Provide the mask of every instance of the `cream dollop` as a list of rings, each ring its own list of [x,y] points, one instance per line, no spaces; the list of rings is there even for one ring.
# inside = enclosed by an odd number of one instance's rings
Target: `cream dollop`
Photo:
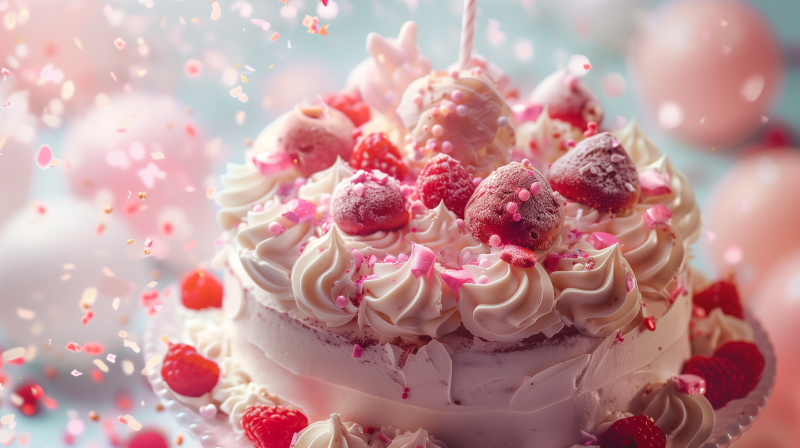
[[[702,228],[702,216],[696,201],[693,187],[685,175],[676,169],[669,160],[668,155],[665,154],[655,162],[638,168],[640,173],[653,168],[660,173],[669,173],[671,192],[657,196],[643,196],[640,203],[633,208],[642,212],[657,204],[664,205],[669,209],[673,216],[671,224],[681,236],[686,247],[692,244],[699,238]]]
[[[525,269],[513,266],[500,259],[500,252],[489,255],[478,256],[479,263],[488,265],[488,267],[469,265],[462,267],[471,273],[476,283],[466,283],[461,286],[459,293],[459,307],[464,325],[473,334],[487,340],[509,342],[517,341],[541,332],[550,338],[564,326],[556,313],[554,288],[546,272],[538,262],[533,268]],[[489,280],[481,285],[479,280],[483,275]]]
[[[316,422],[310,425],[298,433],[297,441],[293,448],[367,448],[365,441],[350,432],[348,427],[343,423],[339,414],[333,413],[328,420]]]
[[[415,432],[407,432],[404,434],[396,436],[388,446],[387,448],[447,448],[447,445],[440,441],[434,439],[429,435],[427,430],[423,429],[419,429]]]
[[[656,425],[666,434],[670,448],[699,448],[711,436],[715,421],[715,415],[713,407],[704,395],[697,394],[691,395],[679,392],[673,381],[669,380],[666,384],[646,390],[642,398],[647,407],[642,414],[653,419]]]
[[[269,200],[277,198],[283,185],[290,184],[301,174],[293,168],[267,175],[263,175],[251,161],[241,165],[229,163],[227,167],[227,173],[221,176],[222,189],[215,195],[215,201],[221,208],[217,216],[219,225],[226,231],[231,228],[250,212],[253,205],[265,203]]]
[[[436,253],[438,262],[446,267],[458,269],[460,267],[459,258],[461,252],[464,248],[474,246],[481,243],[467,232],[462,232],[459,227],[459,218],[452,212],[447,209],[442,200],[437,207],[429,210],[424,214],[418,215],[408,223],[408,228],[410,232],[405,235],[405,240],[427,246]],[[463,228],[463,220],[460,227]]]
[[[182,339],[185,343],[194,347],[198,353],[217,362],[232,355],[232,342],[229,331],[217,323],[204,319],[191,319],[184,322],[183,329]]]
[[[754,342],[754,334],[752,329],[748,323],[743,320],[733,316],[727,315],[719,308],[715,308],[706,318],[692,318],[693,327],[691,331],[692,347],[693,355],[711,356],[723,345],[728,342],[737,341]]]
[[[369,235],[347,235],[355,243],[360,243],[365,245],[374,250],[377,255],[382,258],[389,254],[397,256],[402,253],[407,254],[411,251],[411,244],[404,238],[402,230],[395,231],[379,230]]]
[[[250,376],[240,364],[231,358],[225,358],[219,365],[221,373],[219,381],[212,391],[212,398],[217,403],[220,410],[228,415],[228,420],[236,433],[241,434],[245,433],[241,424],[242,416],[248,406],[259,405],[274,405],[278,399],[263,386],[252,382]]]
[[[361,304],[358,319],[361,329],[368,325],[382,335],[389,337],[399,336],[409,338],[415,336],[427,335],[433,337],[439,337],[455,330],[460,322],[455,294],[442,282],[439,272],[434,268],[430,276],[422,275],[416,277],[411,270],[417,256],[413,254],[405,263],[378,263],[373,266],[374,273],[378,278],[364,281],[362,287],[364,294]]]
[[[556,272],[551,273],[550,278],[557,292],[557,308],[562,316],[572,323],[578,331],[588,336],[607,337],[624,328],[639,315],[641,308],[641,298],[636,280],[633,278],[632,269],[621,254],[619,243],[602,250],[586,250],[587,258],[560,258]],[[628,275],[633,287],[628,291]]]
[[[622,146],[630,156],[636,167],[643,171],[642,167],[654,163],[661,157],[661,153],[658,147],[645,133],[634,118],[626,126],[612,133],[619,141]]]
[[[315,173],[310,176],[307,183],[299,188],[298,197],[313,203],[318,206],[323,205],[323,196],[332,194],[335,188],[341,181],[349,178],[354,172],[353,168],[346,162],[341,159],[338,155],[335,163],[327,169]]]
[[[527,121],[517,125],[517,135],[515,149],[528,158],[539,161],[545,164],[553,162],[565,154],[570,148],[566,142],[570,141],[579,142],[584,138],[582,129],[573,126],[569,123],[556,119],[551,118],[546,107],[540,114],[535,121]]]
[[[357,289],[352,277],[356,274],[355,269],[355,260],[335,224],[324,236],[309,243],[295,264],[291,274],[292,289],[295,297],[296,305],[300,311],[315,317],[329,326],[334,327],[345,325],[353,319],[358,310],[351,300],[357,296]],[[345,296],[344,307],[338,307],[336,301],[339,296]]]

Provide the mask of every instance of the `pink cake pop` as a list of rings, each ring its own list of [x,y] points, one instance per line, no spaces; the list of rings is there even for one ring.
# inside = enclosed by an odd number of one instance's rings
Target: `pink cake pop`
[[[299,170],[306,176],[325,169],[331,166],[339,155],[343,160],[350,160],[355,142],[353,138],[354,125],[346,115],[334,108],[317,106],[308,107],[296,106],[287,116],[277,136],[277,150],[287,154],[294,160]]]
[[[535,120],[536,116],[546,107],[549,113],[550,118],[560,120],[586,131],[590,122],[600,124],[603,119],[603,109],[596,95],[581,79],[565,70],[559,70],[545,78],[530,95],[529,100],[533,108],[531,119]]]
[[[370,172],[360,170],[348,180],[338,184],[333,193],[331,201],[333,210],[332,214],[336,223],[343,232],[355,235],[368,235],[380,230],[396,230],[404,226],[408,220],[408,213],[405,207],[405,200],[401,192],[399,181],[390,176],[377,170]]]

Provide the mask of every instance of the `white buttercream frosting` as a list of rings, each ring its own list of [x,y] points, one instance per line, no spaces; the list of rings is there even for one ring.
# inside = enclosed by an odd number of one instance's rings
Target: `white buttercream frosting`
[[[357,289],[353,278],[355,274],[355,260],[338,228],[334,224],[326,235],[309,243],[295,264],[291,274],[291,281],[297,307],[303,312],[315,317],[329,326],[334,327],[345,325],[355,317],[358,309],[351,301],[357,294]],[[337,307],[335,299],[339,296],[343,296],[347,299],[344,308]]]
[[[228,164],[226,174],[221,176],[222,189],[215,196],[215,201],[221,208],[217,216],[219,224],[224,230],[228,230],[241,220],[251,209],[253,205],[262,204],[277,197],[282,186],[293,182],[295,178],[299,177],[300,173],[293,168],[268,175],[264,175],[249,161],[244,164]]]
[[[627,285],[627,273],[633,276],[632,269],[622,255],[618,243],[603,250],[586,250],[587,258],[560,258],[557,271],[549,275],[557,292],[557,307],[561,315],[574,324],[575,328],[585,335],[597,337],[607,337],[622,329],[639,315],[641,307],[641,298],[636,280],[633,278],[633,288],[628,292]]]
[[[556,119],[551,118],[546,108],[540,114],[535,121],[527,121],[517,125],[516,150],[532,160],[536,160],[546,164],[553,162],[565,154],[571,148],[566,144],[570,140],[578,143],[584,138],[582,129],[573,126],[569,123]]]
[[[704,444],[711,434],[714,426],[715,418],[714,409],[704,395],[697,394],[691,395],[679,392],[673,381],[669,380],[666,384],[657,386],[646,391],[642,398],[646,406],[643,414],[653,419],[656,426],[663,430],[667,437],[670,448],[698,448]]]
[[[379,230],[368,235],[347,235],[354,243],[361,243],[375,250],[376,255],[380,255],[379,258],[383,258],[387,253],[396,256],[402,253],[408,254],[411,249],[410,243],[405,239],[402,231],[395,231]]]
[[[374,267],[374,273],[378,278],[364,281],[362,285],[364,296],[361,304],[358,318],[361,329],[367,324],[382,335],[390,337],[399,336],[409,338],[415,336],[427,335],[433,337],[439,337],[455,330],[459,324],[455,294],[442,282],[439,272],[435,268],[429,278],[424,274],[417,277],[410,271],[417,255],[413,255],[410,259],[403,263],[377,263]]]
[[[252,382],[250,376],[239,363],[230,358],[225,358],[219,365],[221,373],[219,381],[212,391],[212,397],[221,411],[228,415],[228,420],[235,432],[239,434],[245,433],[241,424],[242,416],[248,406],[259,405],[274,405],[277,400],[276,396],[272,394],[263,386]]]
[[[439,205],[433,209],[428,210],[425,214],[417,215],[408,224],[409,233],[405,234],[405,240],[427,246],[436,253],[438,262],[448,267],[457,269],[460,265],[459,260],[459,255],[464,248],[481,244],[471,234],[462,232],[459,227],[459,218],[452,212],[447,209],[442,200]],[[461,225],[463,229],[463,220]]]
[[[637,168],[643,171],[642,167],[654,163],[661,157],[661,153],[658,147],[645,133],[634,118],[626,126],[620,129],[611,133],[618,139],[621,145],[626,151],[631,158]]]
[[[328,420],[316,422],[310,425],[298,433],[297,441],[293,448],[368,448],[366,442],[359,437],[351,433],[348,428],[337,413],[333,413]]]
[[[353,168],[345,161],[342,160],[340,156],[331,167],[313,174],[309,178],[307,183],[299,188],[298,197],[313,203],[318,206],[322,205],[322,197],[325,195],[331,195],[334,189],[341,181],[349,178],[354,172]]]
[[[388,448],[447,448],[447,445],[440,441],[436,440],[429,436],[428,431],[424,429],[420,429],[415,432],[407,432],[404,434],[396,436],[388,446]]]
[[[218,362],[223,359],[231,356],[232,342],[228,330],[217,323],[211,322],[205,319],[193,319],[184,321],[182,339],[183,342],[194,347],[197,352],[205,357]]]
[[[752,328],[743,320],[733,316],[727,315],[719,308],[715,308],[706,318],[693,318],[692,323],[691,335],[692,343],[692,351],[694,355],[711,356],[723,345],[728,342],[737,341],[754,342],[754,334]]]

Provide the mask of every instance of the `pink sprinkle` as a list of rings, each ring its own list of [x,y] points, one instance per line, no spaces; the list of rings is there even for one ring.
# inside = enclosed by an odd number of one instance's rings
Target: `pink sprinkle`
[[[81,321],[84,326],[88,325],[88,323],[92,320],[94,316],[94,312],[91,310],[87,310],[86,314],[82,317]]]
[[[73,342],[69,342],[66,346],[66,350],[71,351],[77,353],[82,351],[82,347],[78,344]]]
[[[530,166],[531,164],[530,160],[526,158],[522,159],[521,163],[526,166]]]
[[[6,68],[2,68],[2,74],[6,76],[11,76],[12,73],[7,69]]]
[[[368,267],[372,267],[378,260],[376,256],[373,253],[367,261],[367,263]]]
[[[256,204],[251,207],[251,209],[252,211],[257,213],[262,212],[264,211],[264,207],[260,204]]]
[[[490,237],[489,241],[489,245],[492,247],[500,247],[502,243],[501,239],[502,238],[498,235],[495,234]]]
[[[465,105],[461,104],[463,105],[458,105],[456,108],[456,113],[459,117],[463,117],[467,116],[469,112],[469,108]]]
[[[625,160],[625,157],[620,154],[616,154],[616,153],[611,155],[610,159],[612,163],[617,163],[622,161]]]
[[[418,215],[427,213],[428,210],[426,206],[419,200],[415,200],[411,205],[411,210],[412,214]]]
[[[51,80],[49,79],[53,79],[55,75],[53,71],[49,68],[45,68],[41,70],[40,75],[41,78]]]
[[[515,213],[512,215],[512,219],[515,221],[520,221],[521,219],[521,215],[519,213]]]
[[[627,291],[629,292],[633,290],[634,286],[634,279],[626,269],[626,283]]]
[[[121,50],[126,46],[126,42],[122,39],[121,38],[117,38],[113,43],[119,50]]]
[[[441,150],[442,152],[447,154],[453,151],[453,144],[449,141],[444,141],[441,146]]]
[[[362,197],[365,191],[365,185],[361,183],[357,183],[353,188],[354,193],[355,192],[357,196]]]
[[[353,350],[352,357],[361,359],[364,351],[364,349],[360,345],[356,344],[353,346]]]
[[[412,243],[412,253],[409,261],[411,264],[411,273],[417,278],[424,274],[429,279],[433,270],[436,259],[436,255],[432,250],[425,246],[420,244]]]
[[[383,263],[396,263],[398,258],[393,255],[389,254],[384,258]]]
[[[390,439],[382,433],[379,433],[378,437],[381,442],[386,443],[390,441]],[[403,399],[406,399],[407,397],[407,393],[404,393],[403,395]]]
[[[668,208],[663,205],[655,205],[644,212],[643,217],[645,223],[648,228],[653,229],[659,226],[666,226],[671,222],[672,214]]]
[[[504,116],[500,116],[497,120],[497,123],[498,127],[503,128],[510,126],[510,123],[508,119]]]
[[[541,183],[537,182],[533,182],[531,185],[530,190],[530,194],[536,196],[534,195],[538,195],[542,190],[542,186]]]
[[[575,147],[576,143],[573,139],[568,139],[566,142],[566,146],[571,148],[574,147]]]
[[[362,252],[358,249],[354,249],[350,251],[352,255],[353,255],[355,263],[355,269],[358,270],[360,269],[365,259],[365,258]]]
[[[645,171],[639,174],[639,178],[643,196],[658,196],[671,193],[670,182],[670,176],[668,172],[662,173],[653,168]]]
[[[619,330],[618,330],[616,334],[616,340],[620,342],[624,342],[625,338],[624,338]]]
[[[113,71],[109,71],[110,75],[114,82],[117,82],[117,77]]]
[[[112,363],[115,363],[116,357],[116,355],[114,354],[108,354],[106,358],[106,360]]]
[[[483,179],[482,177],[474,177],[472,180],[473,186],[477,187],[478,186],[479,186]]]
[[[682,374],[680,375],[674,375],[672,379],[678,391],[678,392],[693,395],[695,394],[704,395],[706,391],[706,383],[704,379],[696,375],[688,374]]]
[[[531,195],[530,191],[526,190],[527,189],[523,189],[519,191],[518,196],[521,201],[526,201],[529,199]]]
[[[481,275],[477,280],[477,284],[484,285],[489,283],[489,277],[485,275]]]
[[[268,229],[272,235],[278,235],[284,232],[285,230],[281,224],[276,221],[274,221],[269,224]]]
[[[341,295],[337,296],[335,300],[335,304],[339,309],[343,309],[347,306],[347,302],[348,302],[347,298]]]
[[[150,247],[152,247],[153,242],[151,238],[147,238],[145,241],[144,245],[149,248]]]
[[[518,205],[517,204],[513,202],[509,202],[506,208],[507,212],[512,214],[516,213],[518,209]]]
[[[270,38],[271,41],[273,42],[280,38],[280,34],[276,32]]]
[[[684,285],[682,281],[679,281],[677,286],[676,288],[671,294],[672,301],[674,301],[684,290]]]
[[[431,130],[432,134],[436,137],[440,137],[444,134],[444,129],[441,125],[437,124],[433,126]]]
[[[297,444],[298,440],[298,434],[296,431],[293,435],[292,440],[290,444],[291,447],[293,447]]]
[[[449,288],[455,292],[458,292],[461,286],[466,283],[475,283],[471,273],[467,270],[463,270],[446,269],[441,275],[443,281]]]
[[[295,223],[301,223],[311,221],[316,217],[316,205],[306,200],[295,198],[283,205],[282,209],[284,212],[282,216]]]
[[[409,256],[404,253],[400,253],[397,257],[397,262],[402,263],[404,263],[409,260]]]
[[[53,154],[52,150],[49,145],[43,144],[45,145],[41,145],[37,152],[35,157],[35,161],[37,165],[40,169],[45,169],[49,168],[53,158]]]
[[[459,102],[464,99],[463,98],[463,92],[460,90],[456,89],[451,94],[452,101]]]
[[[459,218],[456,221],[457,226],[460,232],[465,232],[465,225],[464,220]]]
[[[603,232],[593,232],[587,240],[587,242],[593,247],[598,250],[601,250],[614,245],[619,242],[615,236],[611,234]]]

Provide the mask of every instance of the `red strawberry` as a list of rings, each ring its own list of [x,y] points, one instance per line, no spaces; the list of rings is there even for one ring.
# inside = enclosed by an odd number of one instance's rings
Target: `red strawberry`
[[[384,133],[372,133],[358,143],[354,151],[350,160],[350,165],[357,169],[362,169],[368,171],[376,169],[393,176],[399,180],[403,180],[407,173],[408,169],[403,160],[401,154]]]
[[[259,405],[247,407],[242,417],[242,426],[247,437],[256,448],[289,448],[294,435],[308,426],[308,421],[305,415],[294,409],[288,407]]]
[[[755,344],[743,341],[733,341],[725,344],[714,353],[714,357],[723,358],[730,360],[737,366],[744,376],[744,380],[741,388],[735,398],[744,398],[754,390],[761,378],[765,365],[765,359]]]
[[[638,202],[640,191],[639,177],[635,165],[617,139],[607,132],[584,139],[572,150],[552,164],[548,173],[548,179],[553,188],[568,199],[588,205],[602,212],[617,213],[630,208]]]
[[[713,283],[701,292],[695,294],[693,300],[695,305],[699,306],[705,310],[708,316],[714,308],[720,308],[725,314],[744,319],[743,311],[737,286],[731,279],[724,279]]]
[[[714,357],[707,357],[698,355],[693,357],[685,363],[682,374],[693,374],[703,378],[706,382],[706,391],[705,396],[712,405],[714,409],[719,409],[725,406],[738,395],[742,387],[745,377],[734,362],[724,358]]]
[[[537,255],[533,252],[523,247],[512,245],[505,245],[501,255],[501,259],[511,265],[522,268],[531,268],[537,263]]]
[[[194,347],[184,344],[172,344],[164,360],[161,372],[162,376],[172,390],[179,394],[190,397],[199,397],[211,391],[219,379],[220,370],[217,364],[212,360],[208,359],[197,353]]]
[[[515,162],[498,169],[481,182],[467,204],[465,212],[465,221],[466,227],[474,237],[483,242],[494,246],[511,244],[533,250],[546,249],[555,239],[563,224],[565,213],[562,198],[551,189],[550,185],[541,173],[534,168]]]
[[[357,127],[369,121],[370,117],[370,112],[369,107],[361,98],[357,90],[353,93],[347,92],[334,92],[328,93],[322,96],[323,101],[328,105],[344,113],[353,123]]]
[[[401,192],[399,183],[395,178],[376,170],[370,173],[360,170],[348,179],[338,184],[333,193],[331,201],[333,218],[340,229],[349,234],[358,235],[368,235],[380,230],[396,230],[404,226],[408,220],[408,213],[405,207],[405,200]]]
[[[223,288],[220,282],[212,275],[207,271],[203,269],[198,269],[191,272],[184,277],[182,284],[182,303],[187,308],[198,310],[213,307],[222,307]]]
[[[31,416],[37,413],[39,408],[38,408],[37,404],[40,399],[44,398],[44,392],[41,386],[35,383],[25,383],[15,389],[15,394],[22,399],[22,403],[19,407],[23,414],[27,416]]]
[[[615,421],[598,439],[601,448],[666,448],[666,435],[649,417],[642,415],[638,415]]]
[[[550,118],[567,122],[585,131],[589,122],[601,123],[603,116],[603,109],[596,95],[581,79],[564,70],[559,70],[546,78],[537,86],[530,96],[530,102],[542,109],[547,106]]]
[[[466,205],[475,190],[472,176],[466,170],[459,161],[444,153],[440,153],[428,161],[422,170],[417,180],[417,187],[420,200],[429,208],[436,208],[443,199],[447,208],[463,220]]]

